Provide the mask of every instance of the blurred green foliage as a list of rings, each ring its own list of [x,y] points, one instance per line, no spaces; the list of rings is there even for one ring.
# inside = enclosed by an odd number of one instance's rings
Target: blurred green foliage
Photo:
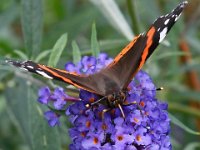
[[[111,2],[109,0],[102,5],[101,0],[91,0],[89,1],[77,0],[1,0],[0,11],[0,81],[0,149],[5,150],[17,150],[42,149],[51,150],[68,149],[67,146],[70,142],[66,129],[70,126],[66,118],[63,118],[62,126],[58,128],[49,128],[41,113],[46,109],[36,103],[37,95],[37,89],[45,84],[54,85],[42,78],[31,75],[12,68],[3,63],[4,57],[9,57],[21,60],[31,59],[41,63],[63,68],[65,62],[70,61],[78,62],[81,55],[98,55],[99,51],[109,53],[109,55],[114,57],[128,42],[133,35],[137,33],[146,31],[148,27],[157,17],[170,11],[181,1],[179,0],[140,0],[120,0]],[[186,78],[187,71],[195,71],[197,78],[196,83],[200,79],[198,75],[200,74],[200,26],[199,11],[200,7],[194,7],[192,13],[188,13],[177,22],[168,36],[166,41],[158,47],[156,51],[146,64],[144,68],[152,77],[157,87],[162,86],[166,89],[157,94],[160,99],[168,101],[172,120],[171,133],[173,148],[176,150],[183,149],[187,150],[200,149],[200,135],[199,137],[200,125],[196,122],[200,120],[200,107],[197,108],[191,107],[191,100],[195,105],[200,102],[200,89],[190,88],[188,84],[194,78]],[[192,59],[189,63],[180,63],[180,57],[188,54],[180,51],[178,46],[181,38],[186,39],[190,48]],[[196,6],[200,5],[198,0],[190,0],[189,4]],[[112,12],[110,15],[108,9]],[[96,38],[98,36],[98,44]]]

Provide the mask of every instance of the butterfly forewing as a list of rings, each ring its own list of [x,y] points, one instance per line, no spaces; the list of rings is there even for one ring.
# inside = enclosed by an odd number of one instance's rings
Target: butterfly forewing
[[[75,73],[71,73],[64,70],[58,69],[43,65],[35,63],[36,62],[30,61],[19,62],[17,61],[7,60],[7,62],[15,66],[27,71],[38,74],[46,78],[59,80],[72,85],[76,87],[101,95],[103,95],[99,89],[98,88],[98,82],[95,81],[95,78],[91,78],[91,76],[81,75]]]
[[[160,17],[152,24],[146,34],[138,36],[130,42],[128,46],[125,47],[122,51],[106,69],[102,70],[103,71],[108,73],[111,77],[111,79],[114,79],[117,83],[121,90],[126,89],[128,85],[137,72],[140,70],[146,61],[156,48],[158,45],[164,38],[174,24],[180,16],[183,9],[187,3],[188,2],[184,2],[180,4],[170,13]]]

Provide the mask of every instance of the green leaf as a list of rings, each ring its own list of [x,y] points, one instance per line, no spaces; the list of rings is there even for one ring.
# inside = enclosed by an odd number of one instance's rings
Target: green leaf
[[[189,143],[189,144],[185,146],[184,150],[195,150],[200,149],[200,142],[191,142],[193,143]]]
[[[48,56],[46,55],[49,55],[51,51],[50,50],[46,50],[44,51],[43,51],[36,57],[35,62],[39,62],[46,57]]]
[[[72,41],[73,55],[73,63],[75,64],[81,60],[81,53],[79,48],[76,42],[77,41]]]
[[[187,132],[195,135],[200,135],[200,132],[195,131],[191,129],[185,125],[175,117],[173,115],[169,114],[172,124],[173,123],[181,128]]]
[[[168,102],[169,106],[169,109],[172,110],[180,112],[183,114],[191,115],[191,116],[200,118],[200,114],[198,109],[190,107],[186,105],[182,104],[179,102],[180,103],[174,102]]]
[[[18,55],[22,60],[28,60],[28,56],[27,58],[26,54],[19,50],[14,50],[14,53]]]
[[[97,38],[96,26],[94,22],[92,26],[91,42],[91,47],[93,55],[93,56],[98,57],[98,56],[100,52],[99,46]]]
[[[43,110],[40,109],[37,103],[37,101],[36,90],[33,90],[33,88],[30,83],[26,82],[24,82],[24,79],[17,78],[15,79],[16,83],[12,84],[13,86],[6,89],[5,95],[6,95],[8,109],[12,115],[14,120],[13,121],[21,132],[27,142],[31,148],[32,150],[36,150],[40,149],[45,150],[53,150],[57,149],[60,150],[61,146],[57,128],[50,128],[43,115]]]
[[[156,56],[152,61],[156,61],[169,57],[171,58],[172,57],[186,56],[188,55],[188,53],[182,52],[164,52],[166,53],[161,53]]]
[[[50,57],[48,63],[49,66],[55,67],[57,64],[66,45],[67,43],[67,34],[68,33],[64,34],[58,39],[51,52]]]
[[[119,32],[121,32],[128,40],[132,40],[134,36],[133,32],[132,32],[131,28],[125,18],[123,14],[119,8],[116,1],[112,0],[91,0],[92,3],[97,6],[97,7],[102,13],[113,27]]]
[[[177,95],[176,96],[180,98],[178,99],[181,99],[185,101],[190,101],[192,99],[196,101],[200,102],[200,93],[195,91],[189,90],[177,90],[176,93]]]
[[[22,12],[21,16],[22,22],[22,26],[24,38],[25,45],[29,59],[31,57],[36,57],[40,50],[40,48],[42,36],[43,17],[42,9],[43,9],[42,1],[40,0],[22,0],[21,4],[22,6]]]

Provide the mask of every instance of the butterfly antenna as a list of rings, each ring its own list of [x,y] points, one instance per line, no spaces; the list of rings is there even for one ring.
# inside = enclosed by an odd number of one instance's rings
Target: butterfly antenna
[[[156,91],[160,91],[164,89],[163,87],[160,87],[156,89]]]
[[[107,98],[106,96],[104,97],[103,97],[100,99],[96,101],[89,104],[86,104],[85,107],[88,108],[89,108],[99,103]]]
[[[164,89],[163,87],[158,87],[160,88],[152,89],[148,89],[142,88],[144,89],[138,89],[132,91],[160,91]]]

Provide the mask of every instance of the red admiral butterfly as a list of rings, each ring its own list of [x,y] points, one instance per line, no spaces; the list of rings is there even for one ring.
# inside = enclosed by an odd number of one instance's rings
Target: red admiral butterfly
[[[188,2],[186,1],[181,3],[170,13],[160,17],[152,24],[147,32],[139,35],[132,40],[116,57],[111,64],[97,73],[90,75],[81,75],[73,73],[43,65],[30,61],[21,62],[9,60],[7,62],[17,67],[19,67],[31,72],[41,75],[46,78],[59,80],[65,82],[74,86],[78,88],[86,90],[90,92],[95,93],[103,97],[99,100],[93,103],[86,105],[88,107],[95,104],[100,102],[106,99],[108,104],[109,108],[114,108],[119,107],[121,111],[123,116],[123,111],[121,106],[125,105],[124,103],[126,96],[127,91],[127,87],[130,82],[135,75],[142,67],[146,61],[150,56],[158,45],[165,37],[171,28],[179,18],[184,8]]]

